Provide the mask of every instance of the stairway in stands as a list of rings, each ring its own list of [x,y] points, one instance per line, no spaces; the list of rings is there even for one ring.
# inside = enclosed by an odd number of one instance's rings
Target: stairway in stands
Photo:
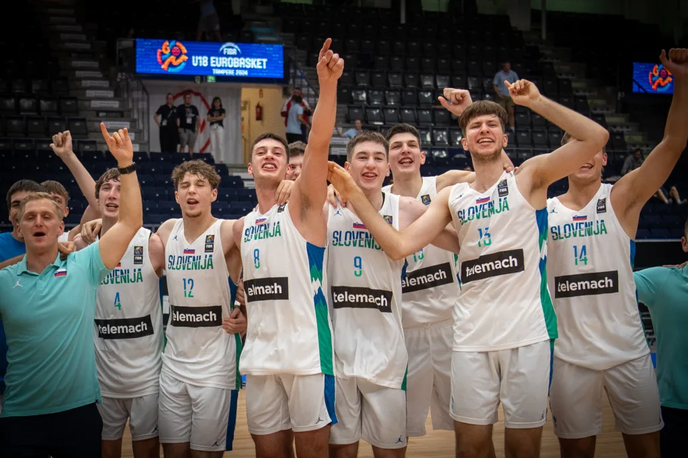
[[[95,140],[97,150],[108,150],[100,132],[100,123],[104,122],[110,131],[128,127],[135,151],[145,151],[149,148],[147,142],[142,142],[143,133],[133,116],[129,101],[120,95],[104,57],[106,43],[95,40],[95,26],[80,23],[79,15],[72,2],[63,2],[59,4],[45,2],[37,4],[38,12],[50,35],[50,44],[53,56],[59,58],[62,76],[68,77],[71,95],[77,97],[80,116],[86,119],[86,138]]]

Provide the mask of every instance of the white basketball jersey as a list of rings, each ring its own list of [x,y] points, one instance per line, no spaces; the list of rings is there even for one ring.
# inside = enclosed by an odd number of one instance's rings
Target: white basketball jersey
[[[405,261],[395,261],[389,258],[355,214],[348,209],[339,207],[330,209],[328,224],[329,259],[328,264],[328,276],[330,288],[330,302],[333,312],[335,355],[337,375],[344,378],[359,377],[379,385],[400,389],[404,381],[408,360],[401,319],[401,283]],[[392,226],[398,229],[399,213],[399,196],[383,192],[384,200],[380,213]]]
[[[113,398],[132,398],[158,393],[163,343],[163,325],[159,286],[159,279],[154,270],[149,255],[149,240],[152,232],[142,227],[131,241],[120,263],[103,280],[98,288],[95,318],[95,343],[98,378],[103,396]]]
[[[228,389],[239,389],[240,381],[236,368],[239,335],[226,333],[221,326],[223,319],[231,314],[229,279],[221,237],[222,220],[217,220],[194,241],[186,241],[182,218],[175,223],[166,245],[166,273],[170,306],[170,317],[166,328],[167,343],[163,355],[162,371],[181,381],[194,385]]]
[[[510,349],[556,338],[556,319],[547,286],[546,273],[547,209],[535,210],[518,190],[514,174],[505,172],[491,188],[481,194],[466,183],[457,184],[452,188],[449,198],[449,206],[461,247],[459,256],[460,268],[461,295],[454,313],[454,351],[478,352]]]
[[[289,203],[281,206],[274,205],[265,215],[255,210],[245,217],[241,244],[248,325],[245,346],[241,356],[240,367],[242,373],[254,375],[286,374],[307,375],[322,373],[333,376],[332,330],[325,294],[327,277],[323,269],[326,264],[326,249],[308,243],[293,224],[289,210]]]
[[[407,257],[406,277],[402,281],[403,298],[402,303],[402,321],[404,328],[419,326],[435,323],[451,319],[455,304],[460,294],[456,273],[455,254],[439,248],[433,245],[429,245],[419,251]],[[422,177],[423,183],[416,199],[428,207],[437,194],[436,183],[437,177]],[[391,192],[391,186],[385,186],[382,191]]]
[[[556,198],[548,199],[548,213],[550,229],[549,242],[549,286],[554,295],[554,303],[559,325],[559,337],[554,346],[555,356],[570,363],[597,370],[604,370],[625,362],[644,356],[650,352],[645,337],[635,295],[636,288],[633,275],[635,243],[624,231],[615,214],[610,199],[612,184],[601,184],[599,190],[588,204],[579,211],[570,210]]]

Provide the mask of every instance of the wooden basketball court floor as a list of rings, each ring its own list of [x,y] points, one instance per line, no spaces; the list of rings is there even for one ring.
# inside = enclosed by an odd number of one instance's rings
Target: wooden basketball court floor
[[[429,417],[426,428],[428,435],[418,438],[410,438],[406,457],[412,458],[454,458],[454,436],[452,431],[433,431]],[[604,408],[603,423],[603,433],[597,437],[596,458],[621,458],[626,456],[621,434],[614,430],[614,418],[606,397],[603,401]],[[247,429],[244,391],[240,391],[233,452],[225,452],[224,458],[244,458],[255,457],[254,446],[250,435]],[[551,416],[548,412],[548,420],[544,428],[542,440],[541,458],[560,458],[558,441],[553,433]],[[500,408],[500,421],[495,425],[493,438],[497,457],[504,458],[504,429],[502,419],[502,413]],[[130,435],[127,428],[125,432],[122,458],[133,458]],[[358,456],[362,458],[373,458],[372,449],[368,444],[362,441]]]

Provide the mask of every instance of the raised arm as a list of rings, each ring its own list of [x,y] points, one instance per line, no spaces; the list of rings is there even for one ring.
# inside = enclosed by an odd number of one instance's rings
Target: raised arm
[[[141,193],[136,172],[126,173],[120,176],[121,187],[120,194],[120,209],[118,222],[100,239],[99,250],[104,265],[109,269],[113,269],[121,260],[131,240],[142,225],[142,208]],[[110,151],[117,161],[119,168],[125,168],[133,163],[133,146],[127,129],[121,130],[110,136],[105,125],[101,122],[101,130]]]
[[[351,177],[345,170],[334,162],[330,162],[328,178],[337,190],[348,203],[389,257],[398,260],[415,252],[433,242],[437,237],[451,221],[451,217],[448,207],[448,197],[450,189],[446,188],[439,193],[423,215],[403,230],[398,231],[383,219],[381,215],[377,212]]]
[[[53,151],[63,162],[68,168],[74,177],[81,191],[87,200],[89,205],[96,215],[95,218],[100,217],[97,201],[95,195],[95,182],[90,174],[79,160],[73,151],[71,133],[68,131],[56,134],[52,137],[53,143],[50,145]]]
[[[344,61],[329,49],[332,40],[328,38],[320,51],[317,67],[319,86],[319,100],[313,116],[312,127],[308,139],[308,144],[304,156],[302,172],[296,182],[295,188],[292,194],[292,199],[301,203],[299,212],[311,210],[320,212],[327,196],[327,165],[330,143],[336,118],[337,82],[343,71]]]
[[[633,234],[637,228],[637,221],[642,207],[666,181],[688,143],[688,49],[670,49],[668,58],[663,50],[660,59],[665,68],[670,71],[674,79],[674,94],[667,118],[663,139],[653,150],[640,167],[623,176],[614,186],[611,199],[615,212],[622,220],[622,226],[625,219],[629,220]]]
[[[552,183],[571,174],[591,158],[605,146],[609,137],[607,130],[588,118],[541,95],[538,89],[533,83],[526,80],[519,80],[513,84],[505,83],[509,88],[510,95],[515,104],[528,107],[562,129],[575,139],[551,153],[537,156],[525,161],[519,168],[519,175],[526,174],[530,182],[529,189],[523,189],[527,194],[530,190],[545,189]],[[546,198],[546,192],[542,197],[543,203]]]

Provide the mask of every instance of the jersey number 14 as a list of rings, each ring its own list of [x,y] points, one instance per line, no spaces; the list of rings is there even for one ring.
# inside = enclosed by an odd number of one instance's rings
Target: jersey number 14
[[[588,262],[586,245],[579,246],[575,245],[573,246],[574,252],[574,262],[577,267],[580,263],[586,265]]]

